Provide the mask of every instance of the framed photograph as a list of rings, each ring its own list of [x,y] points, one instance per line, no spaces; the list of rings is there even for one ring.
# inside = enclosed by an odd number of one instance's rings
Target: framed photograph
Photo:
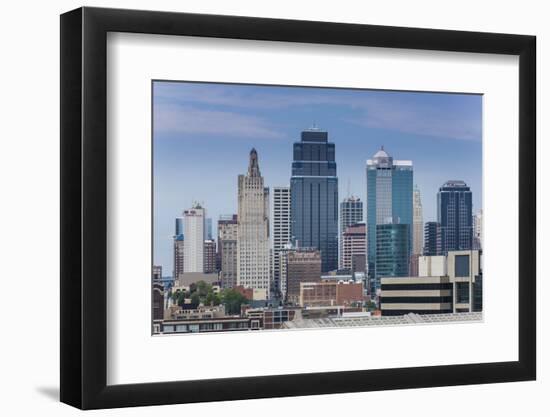
[[[197,402],[533,380],[536,376],[536,254],[535,41],[534,36],[84,7],[61,15],[61,401],[83,409]]]

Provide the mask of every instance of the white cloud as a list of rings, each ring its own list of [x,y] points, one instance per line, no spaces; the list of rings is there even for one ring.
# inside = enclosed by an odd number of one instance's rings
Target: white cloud
[[[262,139],[276,139],[284,137],[280,132],[270,126],[268,122],[258,117],[231,112],[198,109],[192,106],[162,105],[158,105],[155,109],[154,127],[156,132],[179,133],[222,134],[226,136],[232,136]]]
[[[262,91],[249,88],[240,89],[235,85],[182,83],[180,89],[172,83],[159,83],[155,88],[155,99],[159,105],[169,105],[173,106],[177,104],[217,106],[230,111],[212,111],[194,110],[199,118],[203,113],[227,121],[235,131],[244,129],[253,137],[259,132],[265,133],[264,137],[278,137],[276,129],[270,128],[266,120],[238,113],[239,109],[287,109],[290,113],[293,107],[322,106],[338,106],[350,109],[350,116],[343,119],[344,122],[362,126],[411,134],[459,140],[481,140],[481,117],[459,105],[454,110],[451,105],[440,108],[435,105],[435,101],[419,104],[414,101],[402,101],[403,95],[379,91],[371,91],[363,97],[351,96],[344,90],[332,89],[321,92],[313,89],[303,89],[301,94],[287,94],[281,89],[266,89]],[[195,126],[199,122],[186,119],[188,126],[184,129],[197,128],[215,130],[219,128],[212,121],[209,126]]]

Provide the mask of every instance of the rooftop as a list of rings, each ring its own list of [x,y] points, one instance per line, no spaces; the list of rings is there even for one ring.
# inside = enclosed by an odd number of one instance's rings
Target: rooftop
[[[401,316],[372,316],[350,317],[339,317],[311,319],[304,319],[288,321],[283,324],[283,328],[288,329],[322,328],[339,327],[356,327],[377,326],[400,325],[431,324],[440,324],[462,322],[472,322],[481,321],[483,317],[481,312],[476,312],[472,313],[433,314],[420,315],[412,313]]]

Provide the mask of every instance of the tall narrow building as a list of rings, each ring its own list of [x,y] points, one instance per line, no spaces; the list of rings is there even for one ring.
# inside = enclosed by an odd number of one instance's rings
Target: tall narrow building
[[[184,272],[184,224],[183,217],[179,217],[175,219],[175,233],[173,237],[173,280],[179,280],[182,276]]]
[[[291,198],[290,187],[286,187],[273,187],[273,213],[272,217],[273,231],[272,235],[273,245],[272,261],[273,265],[272,269],[273,279],[272,286],[277,296],[282,296],[281,291],[281,255],[282,251],[291,241]]]
[[[420,190],[415,185],[413,192],[413,242],[412,255],[421,255],[423,252],[423,238],[424,234],[423,227],[423,214],[421,198]]]
[[[343,257],[343,246],[344,234],[349,226],[364,222],[363,221],[363,202],[357,197],[352,196],[344,199],[340,204],[340,229],[339,252],[339,268],[345,269]]]
[[[234,215],[222,216],[218,221],[218,262],[220,269],[220,275],[221,283],[223,288],[234,288],[237,284],[237,250],[238,228],[237,214],[232,214]]]
[[[269,189],[264,187],[264,180],[260,172],[257,151],[252,149],[249,156],[249,165],[247,174],[238,176],[238,210],[237,269],[237,284],[247,288],[265,290],[265,295],[270,296],[270,258],[269,235]]]
[[[474,214],[473,219],[473,250],[482,250],[483,230],[483,213],[481,209],[476,213]]]
[[[191,209],[185,210],[183,214],[185,235],[184,246],[184,273],[203,272],[204,270],[204,251],[205,229],[205,210],[200,204],[196,203]]]
[[[451,180],[442,185],[439,190],[437,197],[437,210],[438,220],[441,230],[441,245],[442,255],[446,255],[449,251],[468,250],[472,250],[472,193],[469,187],[464,181],[458,180]]]
[[[367,186],[367,251],[368,273],[371,286],[370,290],[374,293],[380,289],[380,278],[392,269],[385,266],[383,270],[377,271],[377,265],[399,264],[397,271],[405,271],[405,277],[408,273],[408,264],[412,246],[413,202],[413,165],[411,160],[394,160],[382,147],[371,159],[367,160],[366,168]],[[396,259],[392,260],[384,259],[384,262],[378,262],[377,258],[378,248],[378,237],[387,235],[392,230],[398,230],[400,238],[405,234],[408,242],[407,251],[406,268],[401,269],[402,253],[396,254]],[[391,252],[383,249],[384,256],[391,256]],[[378,225],[385,225],[378,230]]]
[[[291,230],[293,242],[297,247],[309,247],[318,249],[321,255],[323,272],[337,269],[338,265],[338,187],[337,168],[335,160],[335,144],[328,142],[328,132],[314,128],[301,132],[301,141],[293,144],[292,176],[290,181],[291,193]]]
[[[206,239],[204,242],[204,256],[203,254],[204,262],[204,266],[203,271],[206,273],[212,273],[216,272],[216,241],[212,239]]]
[[[436,256],[441,255],[441,232],[440,223],[431,221],[433,222],[426,222],[424,229],[424,241],[423,256]]]
[[[358,223],[347,226],[342,236],[342,250],[340,256],[342,264],[341,265],[341,269],[349,270],[353,273],[358,272],[365,272],[366,266],[366,227],[364,223]]]

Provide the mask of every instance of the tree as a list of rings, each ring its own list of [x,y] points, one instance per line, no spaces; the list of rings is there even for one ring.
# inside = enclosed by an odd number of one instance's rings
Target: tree
[[[191,295],[191,307],[194,309],[198,307],[201,301],[200,298],[199,294],[196,292]]]
[[[232,315],[236,314],[240,314],[242,304],[246,304],[248,301],[246,297],[245,297],[239,292],[232,289],[227,289],[221,292],[221,303],[225,305],[226,314],[230,314]]]

